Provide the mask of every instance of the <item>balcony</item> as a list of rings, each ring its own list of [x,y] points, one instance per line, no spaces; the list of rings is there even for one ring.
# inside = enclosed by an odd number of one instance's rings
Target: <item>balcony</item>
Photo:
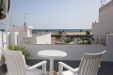
[[[66,71],[69,69],[73,72],[75,73],[75,69],[72,68],[79,67],[81,58],[84,54],[85,52],[87,55],[87,52],[92,53],[92,54],[94,57],[91,56],[92,59],[89,60],[92,60],[95,56],[96,54],[99,55],[99,53],[93,54],[96,52],[100,52],[104,50],[107,50],[107,52],[103,57],[102,63],[97,75],[113,75],[113,28],[113,24],[112,20],[113,18],[112,13],[113,13],[112,9],[113,5],[113,0],[111,1],[100,8],[99,13],[99,21],[94,23],[93,22],[93,27],[92,29],[34,29],[30,26],[27,26],[25,21],[24,24],[25,25],[20,26],[14,25],[10,25],[8,29],[6,29],[6,27],[0,27],[0,75],[4,75],[5,74],[7,75],[8,72],[12,72],[15,74],[12,74],[8,73],[11,75],[26,75],[23,73],[23,69],[29,68],[29,70],[35,68],[37,69],[33,70],[27,74],[33,75],[38,74],[38,69],[43,69],[44,75],[47,67],[47,74],[51,73],[51,64],[54,64],[54,68],[52,65],[52,69],[54,69],[53,74],[51,75],[56,75],[62,70],[63,66],[67,68],[63,70]],[[43,50],[49,50],[53,51],[54,50],[58,50],[67,53],[67,56],[62,58],[55,58],[53,63],[51,60],[53,61],[53,59],[42,57],[38,56],[38,52]],[[64,14],[64,10],[62,15],[63,20],[59,18],[56,17],[56,12],[54,11],[50,17],[49,21],[47,15],[43,16],[45,21],[47,19],[48,22],[46,23],[56,22],[56,20],[64,22],[67,23],[69,23],[65,22],[71,18],[75,17],[75,14],[69,17],[65,15],[69,15],[68,14]],[[6,12],[4,14],[0,14],[0,19],[7,17]],[[38,13],[38,22],[41,21],[42,17],[40,17],[40,15],[44,15],[45,13],[44,14]],[[58,62],[63,62],[67,64],[60,64],[60,69],[59,66]],[[26,19],[26,15],[23,15],[22,17],[24,16],[24,21]],[[71,11],[67,11],[67,7],[65,11],[73,13]],[[20,66],[22,62],[24,65],[25,66]],[[6,3],[4,1],[0,0],[0,2]],[[72,1],[72,7],[77,4],[75,4],[74,5]],[[71,28],[75,28],[74,27],[75,24],[71,24],[74,26]],[[56,19],[55,18],[53,22],[53,19],[53,15]],[[84,65],[85,67],[90,66],[88,65]],[[88,61],[83,64],[85,64],[90,61],[85,60]],[[95,62],[96,64],[96,61],[93,61],[91,64]],[[23,61],[24,56],[25,56],[25,60]],[[89,75],[93,75],[92,72],[91,74],[87,74]],[[8,56],[7,52],[9,52],[9,56]],[[21,57],[18,57],[19,53]],[[9,6],[7,11],[8,12],[9,10]],[[5,55],[5,50],[6,52],[6,58]],[[76,20],[77,22],[78,18],[78,16]],[[66,19],[66,21],[64,21],[65,17]],[[86,72],[83,73],[86,75]],[[80,22],[82,21],[80,18]],[[11,55],[10,53],[11,51],[12,53]],[[20,60],[21,58],[22,56],[22,60]],[[100,63],[98,66],[100,67]],[[8,60],[9,62],[5,61]],[[68,64],[69,66],[65,65]],[[61,5],[63,4],[61,3],[60,3]],[[7,8],[7,6],[4,7]],[[50,11],[49,15],[51,13]],[[19,17],[18,21],[20,19]],[[86,19],[82,20],[85,21],[85,20]],[[86,27],[84,26],[83,26],[84,28]],[[49,52],[48,55],[50,55]],[[16,65],[16,66],[13,65],[17,64]],[[74,9],[75,11],[75,6]],[[88,9],[88,11],[87,14],[89,11]],[[3,57],[1,56],[4,55]],[[14,50],[14,54],[13,52]],[[10,65],[10,69],[9,67]]]
[[[112,75],[112,71],[110,70],[106,70],[110,67],[113,66],[113,62],[112,60],[113,58],[112,53],[112,49],[110,45],[109,46],[107,45],[106,46],[101,44],[94,43],[94,40],[91,40],[90,43],[86,42],[84,42],[84,39],[83,39],[80,41],[75,41],[73,40],[77,39],[86,38],[86,41],[88,41],[88,39],[92,39],[93,34],[88,32],[42,32],[44,33],[40,32],[36,32],[34,33],[33,31],[32,37],[24,37],[26,32],[25,31],[23,36],[23,34],[19,34],[20,33],[22,32],[18,32],[18,34],[17,34],[11,32],[11,36],[10,34],[8,34],[9,36],[9,40],[10,44],[9,46],[11,46],[15,45],[15,47],[9,48],[9,49],[13,50],[11,49],[17,50],[15,49],[19,50],[23,50],[25,47],[27,54],[28,52],[28,56],[30,53],[30,58],[29,58],[26,60],[28,65],[32,65],[37,63],[43,60],[47,60],[48,62],[47,64],[49,65],[49,61],[49,60],[45,58],[45,59],[38,56],[37,57],[37,52],[39,52],[39,51],[47,49],[47,50],[52,49],[54,49],[66,52],[68,55],[68,56],[63,58],[57,59],[55,61],[55,71],[58,71],[58,62],[61,61],[62,61],[69,64],[70,66],[75,67],[79,65],[81,57],[82,57],[83,53],[88,52],[99,52],[103,50],[109,50],[109,52],[102,58],[104,59],[102,63],[103,66],[105,66],[101,68],[99,72],[99,75],[103,75],[109,73],[109,71]],[[75,38],[70,40],[68,39],[66,38],[73,38]],[[47,69],[49,72],[49,66],[48,67],[47,65]],[[109,44],[113,42],[111,42],[107,42],[107,44]],[[107,41],[108,41],[112,40],[108,38]],[[66,39],[70,41],[68,42],[64,42],[67,40]],[[24,48],[19,48],[19,47],[23,47]],[[14,39],[10,39],[11,37]],[[88,35],[85,34],[88,33]],[[85,37],[89,36],[88,37],[88,38]],[[40,44],[39,42],[40,39]],[[60,41],[59,43],[57,42]],[[38,36],[38,40],[37,38]],[[4,40],[3,42],[5,42]]]

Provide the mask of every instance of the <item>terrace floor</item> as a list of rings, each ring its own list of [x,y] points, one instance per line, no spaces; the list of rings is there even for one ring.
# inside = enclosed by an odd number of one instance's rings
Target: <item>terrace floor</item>
[[[113,62],[102,62],[101,67],[99,70],[98,75],[113,75]],[[61,62],[64,62],[69,65],[75,68],[79,65],[80,61],[70,60],[64,60]],[[41,61],[42,60],[28,60],[28,63],[26,64],[32,65]],[[56,60],[55,63],[55,71],[58,71],[58,66],[57,62],[62,61],[60,60]],[[49,62],[48,60],[47,67],[47,71],[49,68]]]

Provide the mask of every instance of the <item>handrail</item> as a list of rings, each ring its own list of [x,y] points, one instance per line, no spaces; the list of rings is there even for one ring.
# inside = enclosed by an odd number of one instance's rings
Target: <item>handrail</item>
[[[38,67],[42,66],[42,70],[44,73],[46,75],[47,71],[46,70],[47,61],[42,61],[34,65],[27,68],[26,70],[31,70]]]

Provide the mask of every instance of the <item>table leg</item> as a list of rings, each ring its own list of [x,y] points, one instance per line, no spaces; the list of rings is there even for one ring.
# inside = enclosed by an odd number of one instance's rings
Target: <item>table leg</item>
[[[50,71],[51,75],[53,75],[54,69],[54,59],[50,59]]]

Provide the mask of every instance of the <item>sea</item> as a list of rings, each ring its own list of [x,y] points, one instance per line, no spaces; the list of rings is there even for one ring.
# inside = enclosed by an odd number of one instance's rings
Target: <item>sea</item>
[[[32,29],[32,32],[84,32],[88,31],[91,32],[93,30],[89,29]]]

